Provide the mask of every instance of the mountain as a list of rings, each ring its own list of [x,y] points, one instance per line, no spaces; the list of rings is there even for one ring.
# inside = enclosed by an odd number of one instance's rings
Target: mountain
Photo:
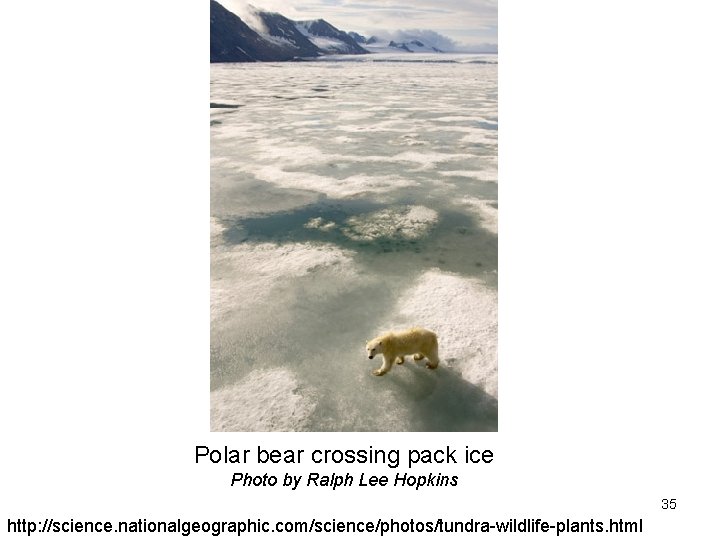
[[[225,8],[215,0],[210,0],[210,62],[217,62],[288,61],[300,56],[318,56],[321,52],[300,34],[300,46],[280,39],[269,38],[260,34],[251,28],[236,15]]]
[[[418,40],[413,40],[402,42],[391,41],[386,45],[382,45],[379,41],[373,42],[373,47],[369,48],[374,52],[385,52],[391,49],[400,50],[411,53],[417,52],[432,53],[442,53],[443,51],[433,46],[429,46]]]
[[[404,50],[407,52],[414,52],[404,43],[397,43],[394,41],[390,41],[387,46],[395,48]]]
[[[408,52],[436,52],[440,53],[444,51],[436,47],[427,45],[416,38],[408,41],[397,42],[392,40],[383,45],[383,44],[378,37],[374,36],[367,38],[355,32],[349,32],[347,33],[355,42],[365,45],[368,49],[384,47],[390,47]]]
[[[436,52],[441,53],[443,51],[433,46],[429,46],[418,40],[412,40],[406,44],[413,52]]]
[[[350,34],[338,29],[323,19],[307,21],[298,21],[296,24],[297,29],[308,37],[313,44],[326,53],[331,54],[366,54],[369,52],[362,47]]]
[[[409,52],[442,53],[442,49],[426,44],[447,45],[453,50],[453,41],[431,30],[407,32],[396,32],[391,41],[386,41],[392,36],[386,35],[384,40],[374,36],[367,38],[357,33],[341,31],[323,19],[293,21],[278,13],[262,11],[249,5],[241,11],[242,18],[224,7],[216,0],[210,0],[210,62],[244,62],[267,61],[274,62],[316,57],[326,54],[356,54]]]
[[[242,15],[249,24],[215,0],[210,0],[210,62],[221,62],[287,61],[299,58],[315,57],[325,54],[365,54],[369,52],[362,48],[351,35],[338,29],[322,19],[310,21],[293,21],[278,13],[261,11],[249,5]]]
[[[322,48],[313,43],[311,39],[297,27],[297,23],[289,19],[278,13],[274,13],[261,11],[257,11],[256,14],[261,20],[267,31],[263,36],[281,47],[290,47],[294,52],[294,56],[299,57],[313,57],[317,56],[322,52]]]
[[[353,40],[359,44],[361,43],[363,44],[367,43],[368,39],[363,36],[355,32],[349,31],[351,32],[347,32],[347,33]]]

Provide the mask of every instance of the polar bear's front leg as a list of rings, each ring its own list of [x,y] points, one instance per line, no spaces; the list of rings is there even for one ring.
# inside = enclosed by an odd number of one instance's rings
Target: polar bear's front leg
[[[383,364],[379,369],[373,370],[373,375],[381,376],[389,372],[392,367],[394,358],[390,356],[383,355]]]

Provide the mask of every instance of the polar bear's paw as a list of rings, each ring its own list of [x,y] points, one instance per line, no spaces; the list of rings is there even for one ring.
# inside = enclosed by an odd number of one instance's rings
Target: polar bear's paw
[[[385,374],[387,372],[385,372],[381,369],[376,369],[372,371],[373,374],[377,376],[381,376]]]
[[[397,365],[402,364],[403,364],[405,359],[404,360],[404,356],[398,356],[395,360]]]
[[[426,357],[424,355],[420,353],[417,353],[413,355],[413,359],[416,361],[419,361]]]

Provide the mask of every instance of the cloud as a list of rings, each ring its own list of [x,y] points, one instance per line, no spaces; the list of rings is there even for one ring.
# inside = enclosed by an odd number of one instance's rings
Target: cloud
[[[218,0],[225,8],[237,15],[249,26],[254,30],[260,33],[268,33],[268,29],[262,20],[257,14],[257,8],[251,4],[244,0]]]

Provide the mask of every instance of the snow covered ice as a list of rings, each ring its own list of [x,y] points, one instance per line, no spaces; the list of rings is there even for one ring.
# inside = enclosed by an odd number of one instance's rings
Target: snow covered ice
[[[371,55],[323,58],[319,61],[272,64],[211,64],[211,429],[218,431],[479,431],[497,430],[497,66],[494,55]],[[366,358],[364,344],[379,333],[413,326],[423,326],[438,333],[441,363],[435,372],[409,359],[381,378],[370,374],[382,362]]]

